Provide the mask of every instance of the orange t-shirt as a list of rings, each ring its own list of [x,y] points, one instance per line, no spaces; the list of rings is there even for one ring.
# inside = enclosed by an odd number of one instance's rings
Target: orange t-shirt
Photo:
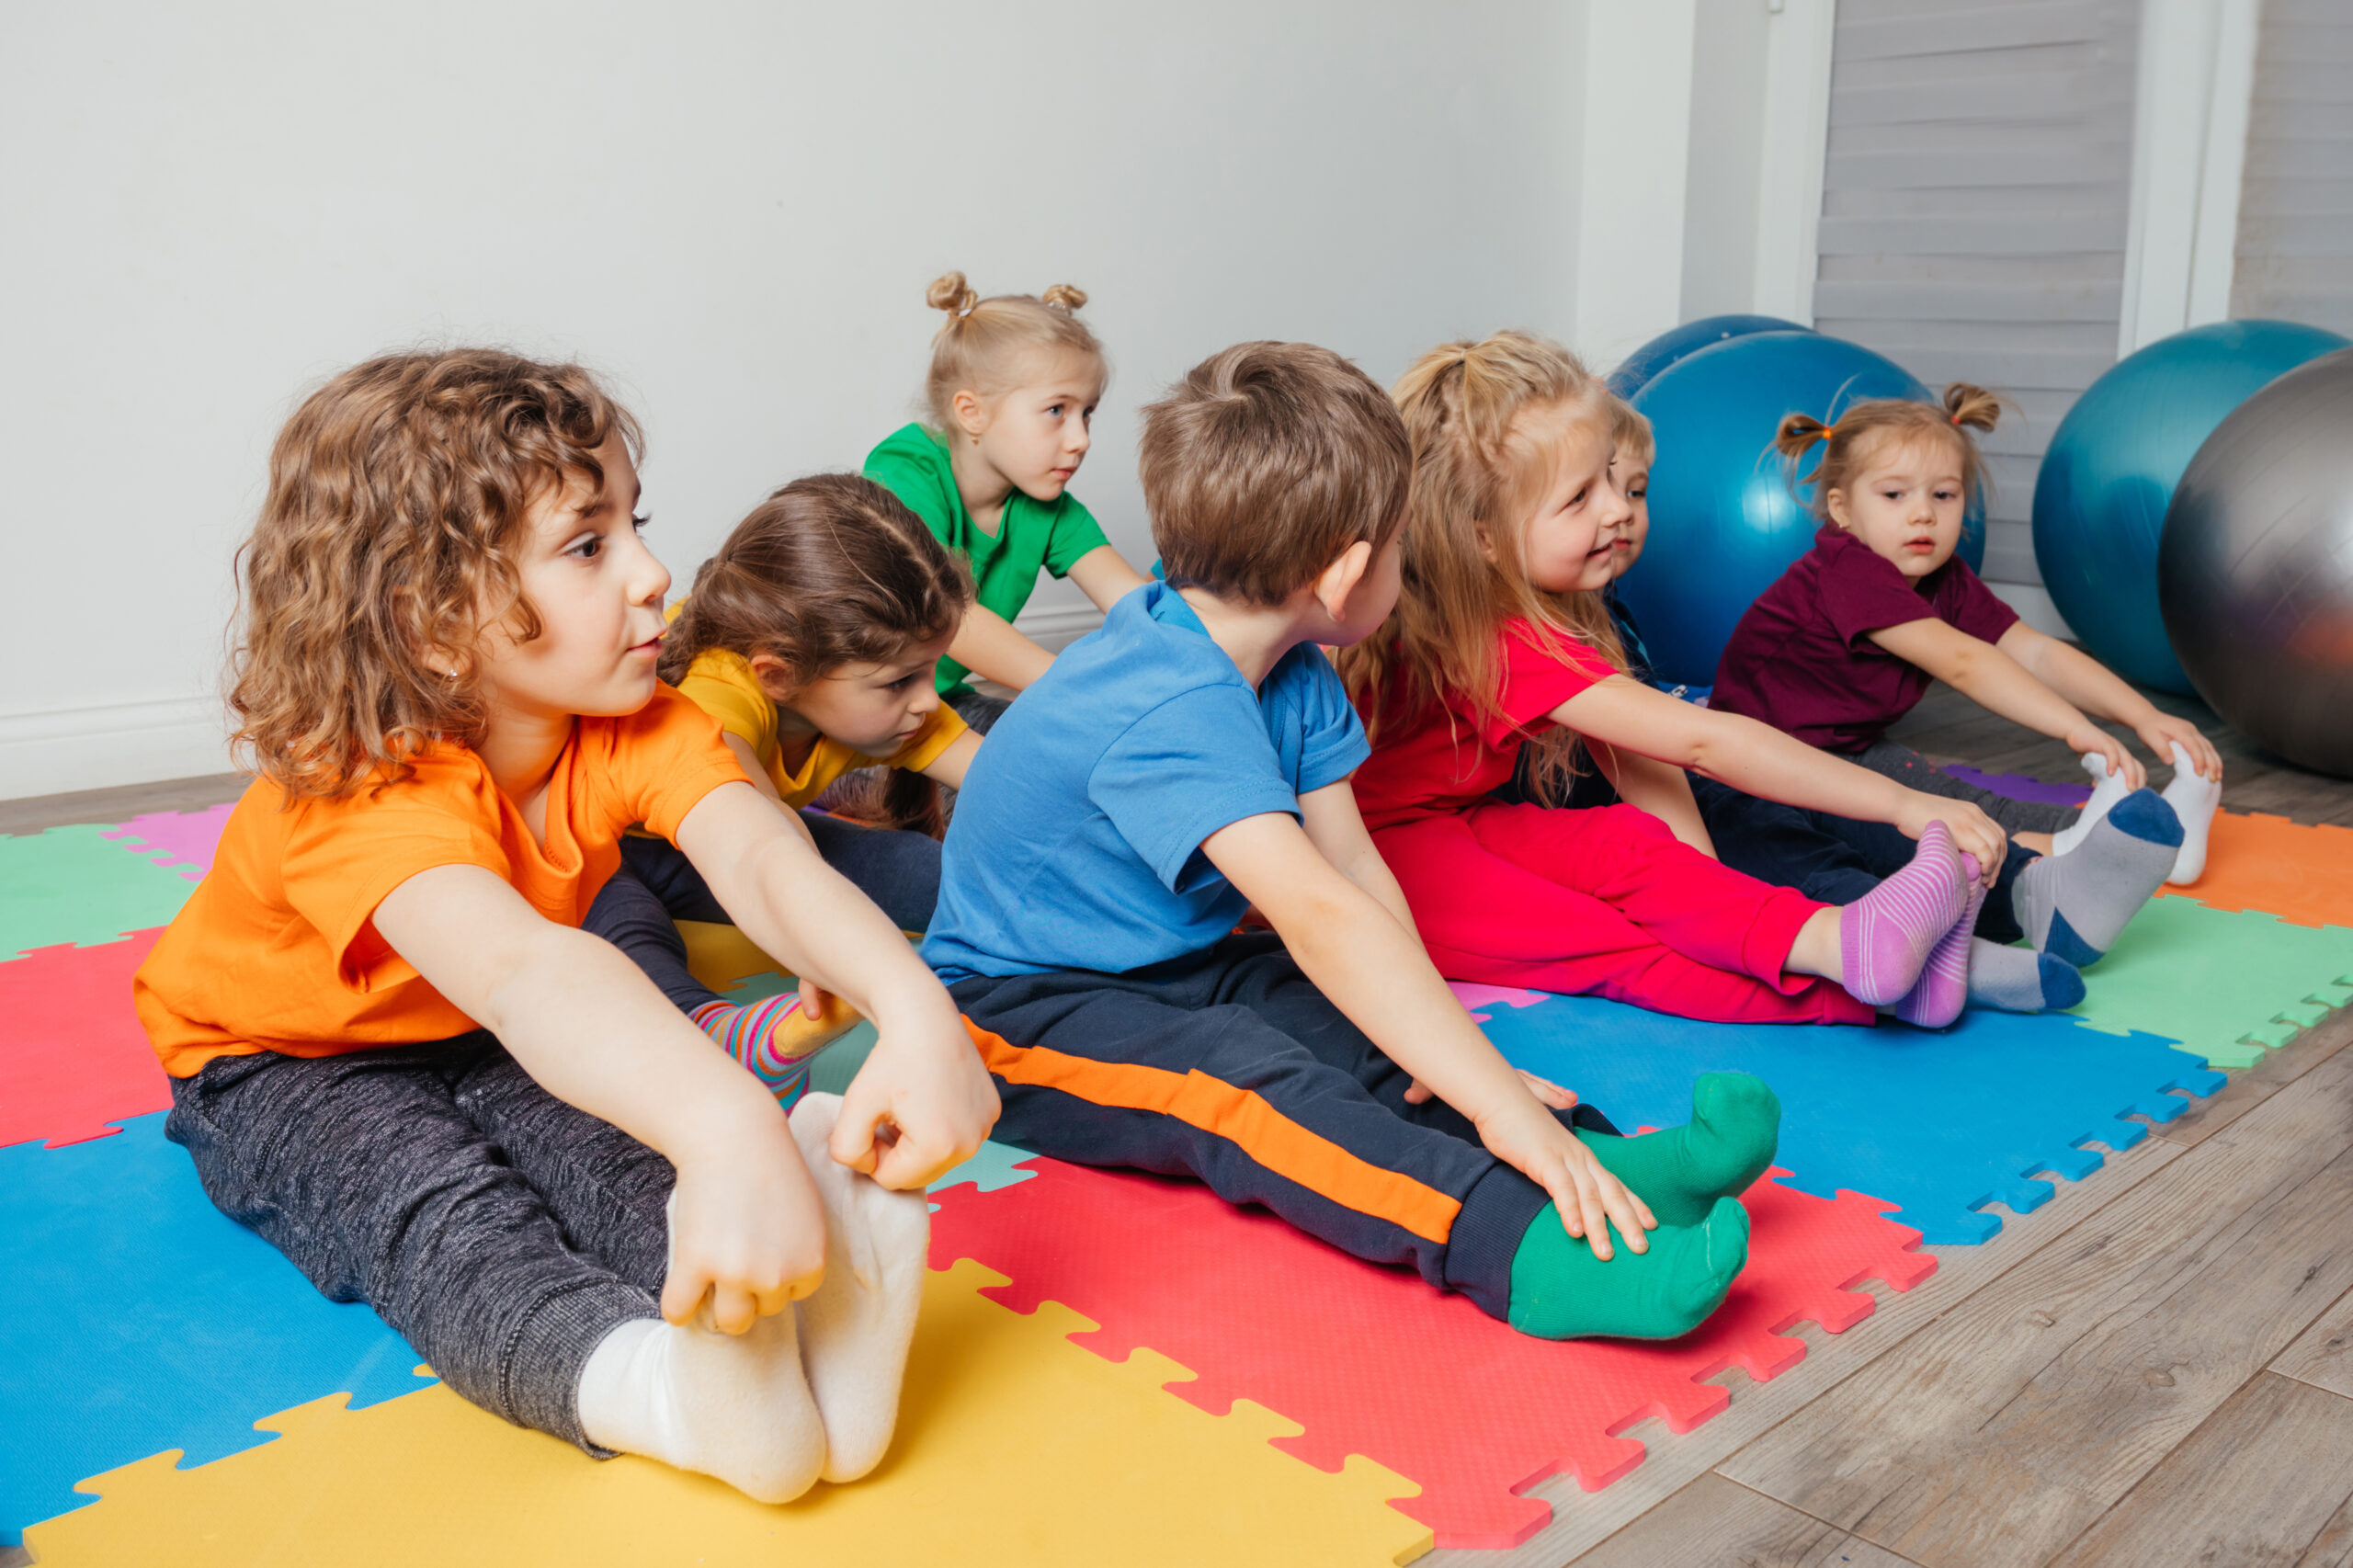
[[[548,786],[544,849],[474,752],[459,745],[438,746],[417,759],[411,778],[335,800],[303,799],[288,807],[278,787],[257,779],[232,812],[210,869],[133,979],[135,1008],[167,1074],[190,1077],[215,1056],[270,1051],[307,1058],[452,1038],[478,1027],[388,947],[371,922],[381,900],[418,872],[448,864],[481,865],[506,880],[547,920],[575,927],[619,862],[619,837],[639,821],[665,838],[710,789],[746,778],[710,716],[665,685],[632,716],[580,719]]]

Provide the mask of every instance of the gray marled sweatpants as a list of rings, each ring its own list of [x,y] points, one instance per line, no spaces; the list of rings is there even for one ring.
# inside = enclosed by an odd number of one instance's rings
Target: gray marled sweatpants
[[[465,1399],[514,1423],[548,1432],[603,1457],[580,1431],[575,1393],[588,1354],[620,1322],[654,1315],[668,1252],[665,1208],[676,1176],[666,1158],[542,1089],[491,1035],[482,1031],[447,1041],[303,1060],[273,1053],[215,1058],[192,1078],[175,1079],[165,1136],[189,1149],[206,1192],[222,1211],[270,1240],[331,1300],[369,1302]]]
[[[1842,754],[1846,759],[1927,794],[1974,802],[2011,836],[2020,833],[2054,833],[2073,824],[2081,812],[2078,806],[2015,800],[1953,777],[1908,747],[1883,739],[1859,753]]]

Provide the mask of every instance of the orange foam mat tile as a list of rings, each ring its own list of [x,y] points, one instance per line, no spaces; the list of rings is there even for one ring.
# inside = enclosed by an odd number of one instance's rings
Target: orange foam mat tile
[[[2276,815],[2219,812],[2211,824],[2208,862],[2200,881],[2185,887],[2165,886],[2164,895],[2189,898],[2222,910],[2268,913],[2289,925],[2353,926],[2353,828],[2299,824]]]

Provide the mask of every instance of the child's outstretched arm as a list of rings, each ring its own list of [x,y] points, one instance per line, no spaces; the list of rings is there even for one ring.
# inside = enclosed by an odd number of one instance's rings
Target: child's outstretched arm
[[[2121,743],[2100,728],[2073,702],[2028,670],[1999,645],[1978,639],[1941,620],[1931,617],[1868,633],[1876,644],[1949,685],[1992,711],[2045,735],[2059,739],[2076,754],[2098,754],[2134,790],[2145,784],[2145,772]]]
[[[480,866],[449,865],[418,873],[384,898],[373,915],[378,934],[446,998],[495,1036],[542,1087],[668,1157],[676,1170],[673,1262],[660,1301],[665,1318],[684,1324],[709,1295],[715,1326],[732,1335],[814,1290],[823,1280],[825,1244],[821,1203],[778,1102],[665,999],[620,950],[598,937],[547,921],[500,877]],[[773,818],[774,809],[752,795],[752,802]]]
[[[1958,848],[1975,857],[1989,888],[2007,849],[2006,835],[1972,802],[1928,795],[1811,746],[1758,721],[1696,707],[1620,675],[1597,684],[1552,710],[1550,717],[1591,739],[1714,778],[1758,797],[1857,820],[1887,823],[1916,839],[1932,820],[1945,823]]]
[[[1586,1237],[1597,1257],[1611,1256],[1608,1222],[1614,1222],[1632,1251],[1645,1252],[1654,1218],[1540,1101],[1479,1030],[1432,966],[1418,939],[1377,898],[1342,872],[1289,814],[1278,812],[1247,817],[1213,833],[1200,845],[1203,853],[1270,921],[1308,978],[1401,1067],[1472,1120],[1489,1152],[1526,1175],[1551,1194],[1569,1234]]]
[[[835,1159],[900,1190],[918,1187],[977,1150],[1000,1110],[996,1092],[946,991],[887,916],[849,881],[824,863],[808,839],[781,823],[774,806],[746,784],[725,784],[709,792],[685,815],[676,843],[703,875],[718,901],[752,940],[795,972],[846,999],[875,1023],[881,1039],[849,1087],[830,1146]],[[896,1128],[896,1142],[878,1142],[877,1130],[886,1122]]]
[[[1017,691],[1036,682],[1052,664],[1054,654],[1016,630],[1012,623],[979,603],[970,606],[949,649],[949,656],[986,679]]]
[[[1099,609],[1108,612],[1111,606],[1134,589],[1146,585],[1151,579],[1136,570],[1115,548],[1107,544],[1090,551],[1071,564],[1067,574]]]
[[[926,777],[951,789],[961,789],[971,763],[979,752],[983,738],[979,732],[968,730],[921,771]]]
[[[2219,782],[2222,772],[2219,753],[2192,722],[2164,713],[2131,687],[2083,651],[2018,622],[2003,634],[1994,646],[2059,695],[2091,715],[2128,725],[2158,759],[2171,761],[2173,744],[2179,744],[2188,752],[2199,775]]]

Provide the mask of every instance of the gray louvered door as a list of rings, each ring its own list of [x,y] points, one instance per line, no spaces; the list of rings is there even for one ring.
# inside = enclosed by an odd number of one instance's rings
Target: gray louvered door
[[[1959,1],[1839,0],[1835,28],[1830,119],[1814,305],[1817,327],[1886,353],[1933,388],[1970,380],[2008,396],[2018,411],[1984,442],[1994,479],[1985,576],[1992,581],[2039,585],[2029,525],[2036,471],[2053,427],[2086,385],[2115,362],[2128,222],[2138,6],[2132,0]]]
[[[2240,209],[2231,310],[2234,318],[2273,317],[2302,321],[2353,335],[2353,0],[2265,0],[2260,15],[2256,75]]]

